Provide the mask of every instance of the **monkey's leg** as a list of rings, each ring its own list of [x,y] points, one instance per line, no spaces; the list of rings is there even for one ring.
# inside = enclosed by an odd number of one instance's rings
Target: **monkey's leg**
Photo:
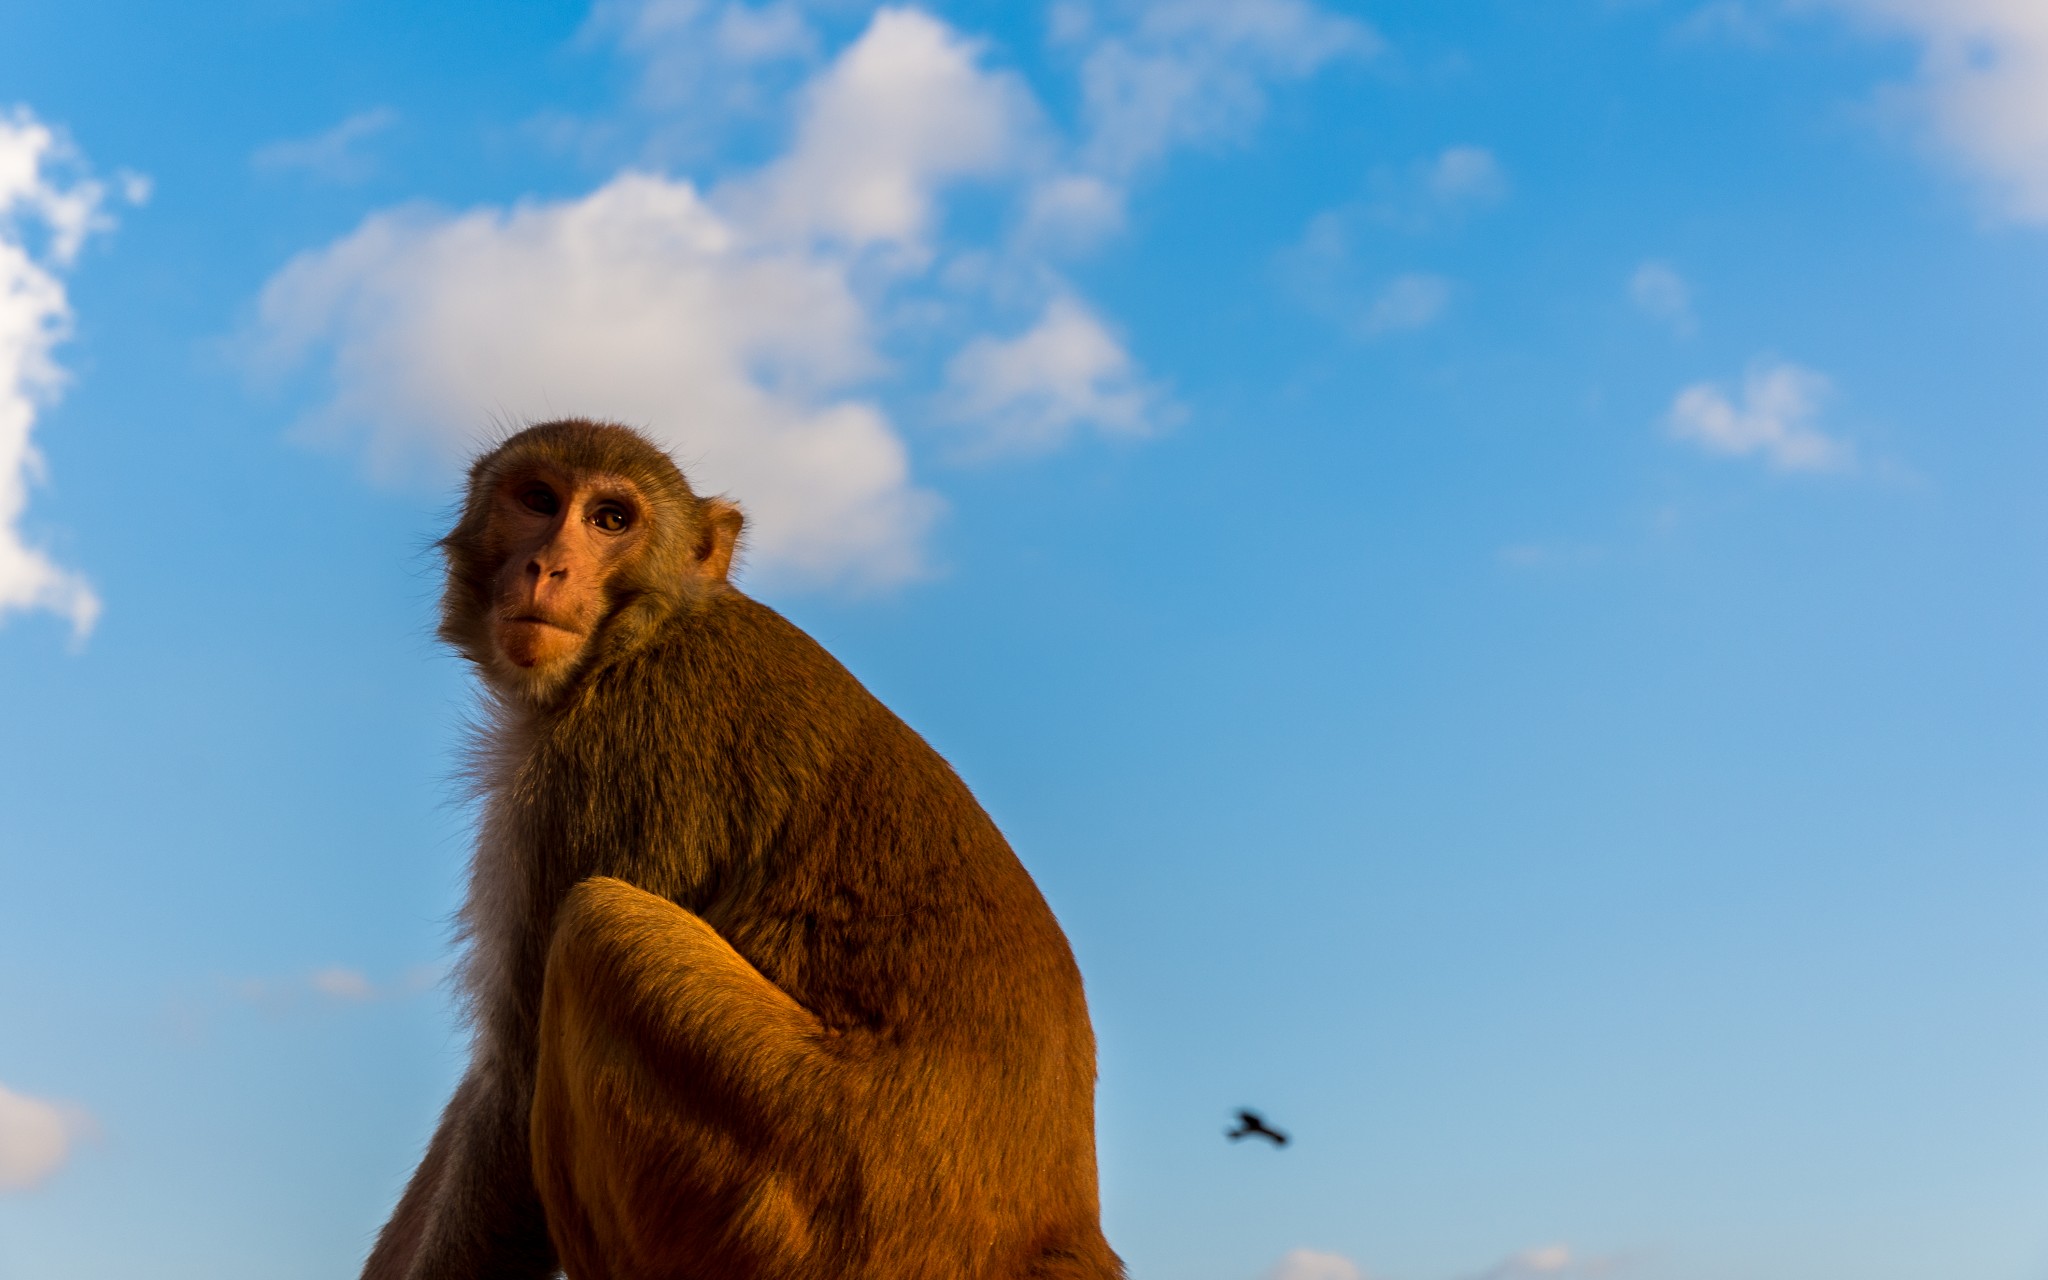
[[[557,919],[544,985],[532,1130],[535,1177],[557,1248],[571,1280],[629,1280],[673,1276],[797,1276],[817,1250],[817,1205],[828,1198],[839,1165],[834,1114],[845,1103],[843,1067],[819,1049],[824,1033],[815,1018],[758,972],[697,915],[617,880],[595,877],[576,886]]]
[[[364,1266],[363,1280],[415,1280],[420,1277],[490,1276],[497,1280],[540,1280],[555,1273],[557,1263],[542,1223],[541,1205],[531,1181],[525,1093],[474,1064],[449,1103],[429,1148]]]

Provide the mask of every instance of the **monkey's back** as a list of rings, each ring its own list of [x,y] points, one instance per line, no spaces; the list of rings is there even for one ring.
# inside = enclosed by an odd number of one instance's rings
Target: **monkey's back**
[[[633,883],[693,911],[825,1026],[823,1049],[847,1069],[822,1077],[813,1093],[821,1185],[838,1234],[859,1238],[877,1276],[1109,1276],[1121,1273],[1099,1232],[1093,1136],[1094,1046],[1077,966],[1049,907],[992,821],[949,765],[810,637],[763,605],[730,591],[676,621],[649,647],[597,676],[547,730],[536,754],[578,777],[572,811],[539,818],[543,837],[582,845],[568,861]]]

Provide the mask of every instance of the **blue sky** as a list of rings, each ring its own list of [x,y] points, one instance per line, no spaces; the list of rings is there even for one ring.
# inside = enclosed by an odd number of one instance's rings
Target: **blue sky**
[[[1496,0],[1319,7],[1304,0],[1096,0],[1037,6],[631,0],[515,5],[78,1],[10,9],[0,45],[0,1198],[0,1279],[350,1277],[428,1133],[465,1048],[442,982],[469,821],[449,784],[469,686],[430,636],[437,536],[464,451],[505,421],[582,412],[642,422],[752,514],[743,583],[817,636],[958,765],[1048,893],[1083,963],[1102,1047],[1100,1138],[1106,1228],[1141,1280],[2042,1279],[2048,1276],[2048,511],[2048,13],[2031,0]],[[1249,1103],[1297,1136],[1281,1153],[1223,1141],[1230,1110]]]

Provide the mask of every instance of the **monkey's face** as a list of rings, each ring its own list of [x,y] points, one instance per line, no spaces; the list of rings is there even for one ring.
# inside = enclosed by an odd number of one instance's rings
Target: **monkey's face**
[[[647,502],[632,481],[613,475],[575,475],[549,468],[518,471],[501,479],[491,496],[490,541],[498,557],[490,622],[490,637],[500,674],[513,684],[535,689],[553,684],[574,668],[611,610],[613,580],[636,558],[647,538]]]
[[[554,702],[583,675],[646,644],[667,620],[723,591],[744,520],[739,509],[723,499],[698,497],[665,453],[628,428],[577,418],[527,427],[473,463],[462,517],[440,544],[449,568],[438,633],[477,665],[488,685],[532,707]]]

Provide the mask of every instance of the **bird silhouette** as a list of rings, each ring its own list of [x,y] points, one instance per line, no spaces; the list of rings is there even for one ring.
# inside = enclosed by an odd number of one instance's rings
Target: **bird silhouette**
[[[1234,1141],[1253,1136],[1262,1137],[1270,1141],[1277,1147],[1284,1147],[1289,1141],[1288,1135],[1267,1125],[1259,1113],[1248,1109],[1241,1109],[1236,1112],[1238,1119],[1238,1127],[1226,1131],[1226,1136]]]

